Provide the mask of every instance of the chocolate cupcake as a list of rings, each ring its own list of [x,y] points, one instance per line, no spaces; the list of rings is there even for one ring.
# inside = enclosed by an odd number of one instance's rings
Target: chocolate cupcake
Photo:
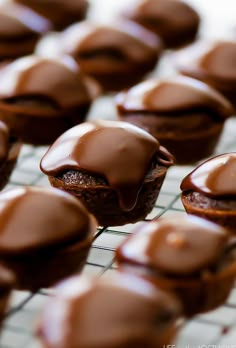
[[[95,217],[100,225],[122,225],[128,223],[133,223],[142,219],[151,211],[154,206],[167,171],[168,167],[173,164],[173,157],[165,148],[159,145],[158,141],[146,132],[128,123],[115,121],[95,121],[85,123],[71,129],[58,138],[41,160],[41,169],[49,178],[51,185],[68,192],[78,197]]]
[[[76,63],[69,57],[58,59],[49,59],[33,56],[28,56],[17,60],[12,63],[5,66],[0,69],[0,119],[7,123],[12,132],[20,138],[26,143],[30,143],[36,145],[50,144],[63,132],[73,126],[83,121],[94,97],[98,90],[94,83],[80,73]]]
[[[69,348],[73,347],[80,348],[160,348],[172,342],[177,329],[177,320],[180,314],[180,308],[178,302],[172,296],[157,289],[143,280],[133,276],[118,275],[105,279],[96,279],[85,277],[76,277],[66,280],[57,287],[55,296],[50,298],[44,309],[38,331],[38,335],[44,348]]]
[[[188,44],[194,40],[197,34],[200,21],[199,16],[196,11],[185,2],[173,0],[137,0],[124,10],[122,14],[123,17],[133,20],[161,37],[166,47],[174,48]]]
[[[16,275],[17,279],[17,288],[34,291],[42,287],[48,287],[52,285],[56,282],[72,274],[80,271],[84,265],[92,242],[95,229],[95,224],[93,219],[79,201],[67,194],[59,190],[30,187],[19,187],[0,194],[1,209],[0,216],[1,221],[0,246],[0,263],[4,265]]]
[[[79,21],[85,18],[88,8],[88,4],[87,0],[16,0],[14,1],[26,6],[30,8],[42,16],[48,19],[52,23],[54,30],[61,30],[65,28],[71,24]]]
[[[170,291],[176,294],[183,304],[185,316],[190,316],[216,308],[224,303],[234,285],[234,280],[236,276],[236,259],[235,246],[233,249],[228,232],[221,227],[206,220],[192,216],[180,217],[176,218],[174,216],[168,219],[164,218],[149,223],[145,223],[138,227],[118,249],[116,254],[118,263],[120,270],[129,274],[136,274],[148,280],[159,288]]]
[[[218,41],[216,42],[201,42],[183,51],[178,58],[178,66],[181,73],[188,76],[198,79],[208,84],[221,92],[225,97],[229,99],[236,109],[236,41]]]
[[[229,102],[220,94],[205,84],[190,78],[178,76],[174,78],[166,80],[149,80],[137,85],[125,92],[118,94],[116,101],[118,112],[121,120],[134,124],[144,129],[150,133],[174,155],[178,164],[186,164],[191,163],[211,155],[213,152],[222,132],[225,120],[233,114],[233,109]]]
[[[2,320],[4,317],[9,299],[10,294],[12,289],[15,284],[15,280],[13,274],[7,269],[1,265],[0,266],[0,326],[2,321]]]
[[[3,189],[8,182],[10,176],[16,164],[19,153],[21,148],[21,144],[16,138],[12,137],[9,133],[8,126],[7,128],[6,124],[1,121],[0,122],[0,190]]]
[[[0,5],[0,61],[11,60],[15,59],[22,56],[30,54],[33,52],[37,42],[40,37],[46,32],[50,29],[50,25],[48,21],[29,9],[23,6],[18,5],[11,2],[6,2]]]
[[[236,165],[236,153],[227,153],[210,159],[200,165],[184,178],[181,184],[182,195],[181,198],[187,213],[194,214],[219,224],[231,230],[235,235],[236,231],[236,185],[235,181]]]
[[[82,71],[89,75],[99,82],[105,91],[121,90],[138,82],[150,71],[155,67],[161,52],[161,42],[155,35],[138,25],[127,21],[128,22],[115,23],[112,25],[105,25],[86,22],[73,25],[63,32],[57,44],[61,47],[62,53],[70,55],[77,61]],[[47,55],[47,46],[45,49]]]

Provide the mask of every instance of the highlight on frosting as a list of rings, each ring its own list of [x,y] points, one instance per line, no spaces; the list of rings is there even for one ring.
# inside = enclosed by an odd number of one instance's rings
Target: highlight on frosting
[[[203,163],[194,170],[188,175],[184,179],[181,184],[181,189],[184,191],[197,191],[204,194],[215,197],[229,197],[236,196],[236,153],[227,153],[222,155],[212,158]]]
[[[208,268],[215,264],[224,251],[227,240],[227,233],[223,228],[206,220],[190,215],[183,217],[179,217],[163,218],[149,223],[145,223],[137,228],[128,239],[124,241],[117,251],[117,258],[120,263],[124,265],[144,266],[149,268],[155,272],[163,272],[168,274],[183,275],[183,276],[192,274],[206,268]]]
[[[162,80],[154,79],[148,80],[133,87],[126,92],[120,93],[117,97],[117,102],[118,106],[123,112],[142,111],[168,113],[194,109],[199,110],[206,110],[211,111],[217,115],[218,117],[225,118],[232,115],[232,109],[230,103],[219,93],[204,83],[188,77],[180,76],[174,78]]]
[[[0,194],[0,249],[2,254],[7,253],[20,253],[34,250],[38,248],[58,247],[67,245],[83,238],[92,238],[92,235],[95,231],[96,227],[87,211],[79,201],[70,195],[62,191],[55,189],[38,188],[34,187],[18,187]]]
[[[0,88],[0,99],[5,99],[14,97],[35,96],[43,96],[52,99],[58,106],[65,107],[72,107],[86,101],[91,100],[83,77],[80,75],[78,67],[74,60],[69,57],[54,59],[38,57],[32,55],[20,58],[0,69],[0,77],[1,81]]]

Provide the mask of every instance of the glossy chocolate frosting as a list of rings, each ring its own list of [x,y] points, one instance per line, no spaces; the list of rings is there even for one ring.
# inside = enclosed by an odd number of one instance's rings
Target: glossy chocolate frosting
[[[170,0],[137,0],[130,3],[132,4],[123,11],[123,15],[143,25],[157,34],[162,38],[167,46],[176,46],[187,43],[188,41],[192,41],[197,32],[200,20],[200,19],[196,11],[186,3],[182,1]]]
[[[210,115],[217,120],[220,119],[224,119],[232,115],[233,111],[230,103],[219,93],[207,85],[194,79],[186,77],[179,76],[171,79],[161,80],[148,80],[133,87],[126,92],[120,93],[117,97],[117,104],[119,111],[123,114],[135,113],[140,112],[151,113],[155,112],[166,116],[175,114],[177,116],[182,116],[183,112],[208,111]]]
[[[118,249],[117,254],[117,258],[119,263],[138,265],[148,267],[152,270],[159,272],[180,276],[191,275],[204,269],[216,264],[221,255],[223,254],[227,240],[227,234],[225,230],[219,226],[202,219],[192,216],[174,218],[162,219],[141,225]]]
[[[7,159],[9,151],[9,132],[7,126],[1,120],[0,123],[0,165]]]
[[[181,184],[181,188],[183,192],[192,191],[196,191],[206,195],[210,197],[220,198],[229,197],[236,197],[236,186],[235,182],[236,178],[236,153],[227,153],[210,159],[200,165],[184,178]]]
[[[59,108],[63,109],[70,108],[86,103],[90,102],[91,98],[89,94],[89,91],[86,85],[86,81],[79,71],[76,63],[69,57],[58,59],[50,59],[33,56],[28,56],[19,59],[5,66],[0,69],[0,78],[1,82],[0,87],[0,102],[13,98],[31,97],[46,98],[49,100]]]
[[[181,72],[187,75],[203,80],[205,80],[214,85],[220,89],[227,89],[236,88],[236,41],[218,41],[214,42],[201,42],[191,46],[178,55],[178,64]]]
[[[0,195],[1,212],[0,215],[0,251],[2,256],[14,254],[33,253],[39,249],[44,250],[63,247],[70,245],[76,242],[91,239],[95,230],[95,226],[91,218],[84,207],[74,198],[68,194],[56,189],[49,189],[30,187],[20,187],[8,191]]]
[[[94,348],[98,347],[115,348],[125,348],[129,347],[136,348],[160,348],[164,344],[170,343],[173,338],[175,323],[180,311],[178,304],[173,297],[157,289],[149,283],[139,278],[128,275],[118,275],[105,279],[107,278],[96,279],[84,277],[75,277],[63,282],[57,287],[55,296],[51,298],[45,308],[42,316],[38,334],[45,346],[49,348]]]
[[[119,197],[121,207],[125,210],[130,210],[135,206],[140,189],[153,159],[157,156],[158,161],[162,164],[167,166],[173,163],[170,155],[165,153],[157,140],[146,132],[137,127],[124,122],[110,121],[95,121],[86,123],[74,127],[62,135],[51,147],[41,161],[41,168],[44,173],[48,175],[56,175],[66,170],[73,169],[80,170],[99,175],[105,178],[112,187],[116,190]]]
[[[32,9],[38,13],[51,21],[57,29],[60,29],[71,24],[72,23],[77,21],[84,17],[86,13],[88,6],[88,2],[85,0],[15,0],[15,1],[28,7]]]
[[[105,25],[92,23],[87,21],[82,23],[76,24],[68,28],[62,35],[60,44],[61,44],[63,52],[72,55],[84,68],[86,72],[92,71],[93,73],[98,72],[111,70],[114,71],[120,70],[123,65],[132,63],[139,64],[153,56],[157,58],[161,50],[161,44],[159,39],[150,32],[134,23],[128,22],[115,23],[112,25]],[[94,64],[94,59],[96,59],[96,64]]]
[[[12,2],[6,2],[0,5],[0,40],[7,40],[16,39],[29,36],[33,34],[40,34],[45,32],[50,29],[50,25],[48,21],[34,12],[27,8],[23,6],[16,4]]]

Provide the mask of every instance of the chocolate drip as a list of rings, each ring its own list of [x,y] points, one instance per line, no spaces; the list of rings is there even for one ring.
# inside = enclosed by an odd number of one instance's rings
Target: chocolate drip
[[[72,59],[64,60],[60,59],[56,60],[50,59],[46,59],[34,56],[29,56],[17,60],[10,64],[3,67],[0,71],[1,82],[0,87],[0,99],[5,100],[15,97],[34,97],[36,96],[50,99],[62,108],[67,108],[74,107],[83,103],[87,103],[91,99],[88,93],[84,80],[79,73],[77,66]]]
[[[38,248],[46,249],[49,247],[55,247],[64,246],[87,237],[91,232],[90,222],[88,213],[76,199],[56,189],[42,189],[30,187],[24,187],[6,191],[0,197],[1,208],[0,231],[0,247],[1,255],[14,253],[14,255],[33,251]]]
[[[211,197],[236,197],[236,153],[230,153],[217,156],[205,162],[199,166],[188,175],[184,179],[181,184],[181,189],[186,192],[187,191],[196,191]]]
[[[163,219],[150,223],[144,224],[123,243],[117,252],[118,260],[123,263],[128,263],[139,264],[143,266],[147,266],[157,271],[178,275],[189,275],[211,266],[215,264],[223,253],[227,239],[227,235],[224,229],[207,221],[191,216],[181,218]]]
[[[161,81],[155,80],[146,81],[130,89],[128,92],[118,95],[117,100],[118,107],[122,113],[140,112],[145,111],[166,114],[166,115],[175,113],[175,116],[182,115],[182,112],[191,111],[202,111],[204,110],[209,112],[215,119],[224,119],[232,115],[232,109],[230,103],[221,95],[210,87],[205,84],[193,79],[185,77],[177,77],[170,80],[165,80]]]
[[[142,130],[134,126],[124,122],[106,121],[99,121],[95,122],[88,122],[73,128],[62,135],[51,147],[41,161],[41,168],[44,173],[48,175],[56,175],[66,170],[72,169],[81,170],[102,176],[106,179],[111,186],[116,190],[123,210],[130,210],[135,206],[139,192],[150,165],[155,155],[166,165],[171,165],[173,162],[171,155],[161,147],[157,141],[150,135]]]

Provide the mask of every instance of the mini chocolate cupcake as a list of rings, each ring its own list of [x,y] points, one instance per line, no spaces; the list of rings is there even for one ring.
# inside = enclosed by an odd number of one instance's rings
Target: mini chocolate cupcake
[[[96,121],[84,123],[71,129],[58,138],[55,143],[51,146],[41,161],[41,169],[49,178],[51,185],[71,193],[80,199],[91,213],[95,216],[100,225],[110,226],[122,225],[135,222],[144,219],[154,206],[167,171],[168,167],[172,165],[174,161],[172,156],[164,147],[159,145],[158,141],[146,132],[125,122],[111,121]]]
[[[92,243],[95,230],[95,224],[93,219],[79,201],[73,197],[59,190],[30,187],[19,187],[0,194],[1,209],[0,216],[1,223],[0,228],[0,263],[4,265],[16,275],[17,279],[17,288],[34,291],[42,287],[48,287],[52,285],[56,282],[72,274],[80,271],[84,265],[90,248]]]
[[[48,21],[29,9],[23,6],[9,2],[6,2],[0,5],[0,61],[10,60],[26,55],[30,54],[33,52],[37,42],[40,37],[46,32],[50,29],[50,25]]]
[[[132,123],[144,129],[150,133],[175,156],[177,163],[182,164],[186,164],[191,163],[206,157],[212,154],[223,130],[224,122],[227,118],[233,114],[233,109],[229,102],[220,94],[205,84],[190,78],[178,76],[174,78],[166,80],[149,80],[135,86],[126,92],[121,93],[117,96],[116,101],[117,107],[121,120]]]
[[[194,214],[219,224],[231,230],[235,235],[236,231],[236,184],[235,180],[236,172],[236,153],[227,153],[210,159],[200,165],[184,178],[181,184],[182,195],[181,198],[187,213]]]
[[[178,58],[178,64],[180,72],[185,75],[198,79],[208,84],[221,92],[225,97],[229,99],[236,109],[236,41],[218,41],[216,42],[201,42],[183,51]]]
[[[8,303],[10,294],[12,289],[15,284],[15,280],[13,274],[7,269],[1,265],[0,266],[0,325],[5,314],[7,305]]]
[[[5,66],[0,69],[0,119],[7,123],[12,132],[26,143],[30,143],[35,145],[50,144],[62,133],[66,130],[84,120],[93,98],[97,92],[97,86],[87,78],[80,73],[76,63],[69,57],[58,59],[49,59],[32,56],[28,56],[17,60],[12,63]]]
[[[138,25],[134,23],[126,21],[127,22],[115,23],[112,25],[105,25],[86,22],[73,25],[63,32],[57,44],[61,47],[62,53],[70,55],[77,61],[82,71],[89,75],[99,82],[105,91],[121,90],[138,82],[150,71],[155,67],[161,52],[161,42],[155,35]]]
[[[17,160],[21,147],[21,143],[15,138],[10,136],[8,128],[4,122],[0,121],[0,190],[5,187],[5,186],[8,182],[10,176],[16,164]]]
[[[128,18],[140,24],[161,37],[166,47],[174,48],[188,44],[194,40],[197,34],[200,21],[199,16],[196,11],[185,2],[173,0],[137,0],[124,10],[122,15],[126,18]]]
[[[91,213],[95,216],[100,225],[122,225],[128,223],[133,223],[142,219],[151,211],[154,206],[167,171],[168,167],[173,164],[173,157],[165,148],[159,145],[158,141],[146,132],[128,123],[116,121],[96,121],[84,123],[71,129],[58,138],[41,160],[41,169],[49,178],[51,185],[71,193],[80,199]]]
[[[30,8],[39,14],[46,18],[52,23],[55,30],[61,30],[65,28],[71,24],[79,21],[85,18],[88,8],[88,4],[87,0],[16,0],[14,1],[24,5]]]
[[[162,289],[174,292],[182,302],[186,316],[191,316],[203,312],[211,310],[223,304],[226,300],[231,289],[233,288],[236,275],[236,258],[235,247],[231,249],[231,242],[227,231],[221,227],[206,220],[192,216],[180,217],[163,218],[149,223],[145,223],[138,227],[118,249],[116,253],[119,269],[130,274],[135,274],[145,278],[158,287]]]
[[[50,298],[44,309],[38,331],[38,335],[44,348],[102,348],[162,348],[172,342],[177,330],[177,320],[180,314],[180,307],[177,301],[172,296],[157,289],[147,282],[134,276],[118,275],[105,279],[96,279],[85,277],[74,277],[63,282],[58,286],[54,297]]]

